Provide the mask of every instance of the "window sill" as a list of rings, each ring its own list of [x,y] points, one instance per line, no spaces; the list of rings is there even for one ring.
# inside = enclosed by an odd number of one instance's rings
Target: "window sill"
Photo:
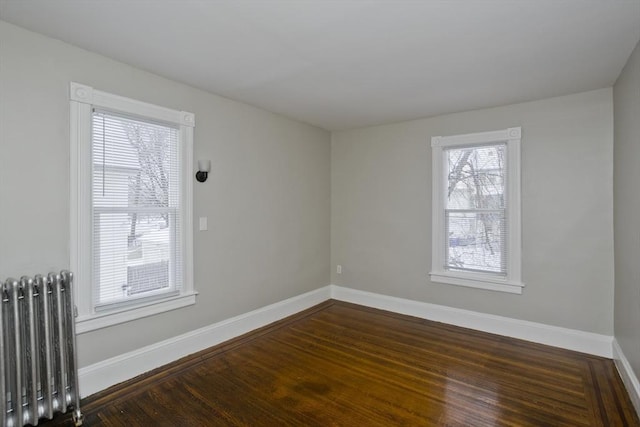
[[[431,280],[433,282],[449,284],[495,291],[518,294],[522,294],[523,283],[519,281],[511,281],[497,277],[488,277],[480,274],[464,273],[455,273],[444,271],[438,272],[430,272]]]
[[[123,308],[118,311],[79,317],[76,320],[76,333],[80,334],[126,322],[169,311],[195,304],[197,292],[193,292],[187,294],[179,295],[159,301],[151,301],[141,305]]]

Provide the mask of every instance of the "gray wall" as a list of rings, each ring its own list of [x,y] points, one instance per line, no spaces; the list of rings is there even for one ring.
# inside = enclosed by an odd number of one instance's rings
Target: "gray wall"
[[[194,112],[196,116],[194,158],[212,160],[212,172],[206,184],[194,183],[194,217],[209,216],[209,232],[194,231],[195,257],[195,284],[199,295],[195,306],[84,334],[79,337],[80,366],[84,366],[329,284],[330,188],[330,134],[323,130],[180,84],[0,21],[0,279],[69,267],[69,81],[76,81],[106,91],[172,108]]]
[[[614,87],[614,229],[615,251],[615,336],[623,352],[630,363],[636,375],[640,374],[640,191],[639,187],[640,181],[640,43],[628,61]]]
[[[101,90],[196,113],[195,159],[212,159],[212,174],[207,184],[194,183],[194,216],[209,216],[209,232],[194,231],[196,289],[201,293],[195,306],[84,334],[78,338],[81,367],[331,283],[384,294],[604,334],[613,333],[613,98],[611,88],[527,103],[334,133],[330,144],[330,133],[256,108],[186,86],[0,21],[0,279],[64,268],[69,265],[69,179],[68,82],[73,80]],[[431,136],[494,130],[514,126],[523,126],[523,295],[514,295],[429,282],[431,238]],[[637,330],[640,302],[638,257],[640,253],[637,222],[640,200],[631,183],[640,181],[638,47],[616,86],[616,336],[637,372],[640,367],[640,339]],[[343,265],[343,275],[335,275],[335,265]]]
[[[609,335],[613,334],[613,208],[612,193],[613,143],[612,90],[608,88],[564,97],[334,133],[332,137],[332,240],[331,245],[332,283],[372,292]],[[502,129],[522,125],[523,280],[526,285],[521,296],[430,282],[428,274],[431,262],[431,137]],[[336,264],[342,264],[344,274],[336,275]]]

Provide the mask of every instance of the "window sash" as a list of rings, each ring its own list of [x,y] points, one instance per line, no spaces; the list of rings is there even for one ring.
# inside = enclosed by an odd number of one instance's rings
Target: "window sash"
[[[506,222],[507,218],[506,209],[445,209],[445,219],[444,223],[445,227],[445,254],[443,267],[445,271],[465,271],[484,274],[493,274],[506,277],[507,273],[507,265],[508,249],[506,243]],[[477,214],[485,215],[489,214],[493,214],[497,216],[499,223],[499,231],[500,235],[496,243],[500,254],[497,258],[499,262],[499,267],[494,267],[488,263],[484,265],[478,265],[478,268],[467,267],[456,265],[452,259],[453,248],[465,245],[455,241],[456,238],[451,238],[451,224],[450,220],[451,214],[476,214],[476,217],[466,217],[473,221],[484,221],[478,218]],[[477,247],[478,245],[476,236],[470,236],[474,242],[466,242],[466,246],[471,244]],[[491,244],[480,238],[480,245]],[[472,254],[468,253],[458,255],[476,255]],[[485,251],[479,256],[486,256]]]
[[[78,312],[76,320],[76,331],[81,334],[93,330],[178,308],[194,304],[196,295],[193,282],[193,226],[192,209],[193,129],[195,125],[195,116],[191,113],[167,108],[100,91],[88,86],[72,82],[69,87],[70,109],[70,151],[71,155],[70,172],[70,240],[71,244],[70,263],[78,284],[85,284],[76,287],[74,294]],[[177,156],[181,169],[178,174],[179,205],[174,206],[181,217],[176,229],[180,234],[180,240],[174,243],[182,255],[176,260],[176,269],[182,277],[182,286],[177,295],[162,295],[155,301],[151,298],[123,303],[116,307],[95,307],[94,302],[94,287],[92,283],[94,266],[91,251],[93,236],[92,177],[94,166],[91,150],[93,114],[95,110],[123,115],[129,118],[142,118],[156,124],[168,125],[177,129],[179,142]],[[158,213],[150,209],[136,209],[138,213]]]
[[[521,128],[517,127],[494,131],[441,137],[437,136],[431,138],[432,156],[432,266],[429,273],[432,282],[443,283],[520,294],[524,285],[521,280],[521,217],[520,194],[520,152]],[[481,148],[492,145],[506,145],[506,151],[503,156],[505,173],[503,183],[495,182],[503,187],[504,206],[500,209],[448,209],[447,193],[449,181],[448,173],[447,150],[474,147]],[[498,215],[504,211],[503,237],[504,253],[500,260],[498,272],[478,271],[474,268],[458,269],[453,266],[449,268],[447,259],[448,255],[449,239],[447,227],[447,214],[464,213],[493,213]],[[460,205],[461,199],[450,208],[467,208],[464,204]],[[499,206],[489,206],[495,208]]]
[[[506,184],[508,148],[505,143],[486,143],[480,144],[448,147],[442,151],[442,166],[448,178],[442,182],[444,218],[444,248],[445,254],[442,267],[445,271],[466,271],[484,274],[494,274],[506,276],[508,254],[505,247],[506,235]],[[497,248],[492,248],[485,228],[485,236],[479,236],[477,221],[483,222],[480,228],[484,229],[487,224],[480,216],[497,215],[499,223],[498,227],[499,237],[495,244]],[[494,193],[499,197],[501,209],[492,209],[479,207],[463,208],[451,208],[448,206],[460,204],[477,206],[488,202],[483,202],[479,195],[485,197]],[[484,181],[480,178],[486,176],[489,171],[498,172],[498,185]],[[453,175],[456,179],[455,188],[451,189],[451,181],[452,167],[457,173]],[[460,183],[467,193],[461,197],[459,187]],[[464,240],[466,244],[462,245],[456,244],[459,240]],[[460,249],[462,246],[473,247],[467,250]],[[458,157],[455,162],[451,163],[457,153]],[[499,256],[495,256],[495,251],[499,251]],[[485,246],[489,246],[489,254]],[[458,236],[452,238],[455,232]]]
[[[93,162],[92,187],[96,191],[95,185],[102,183],[102,197],[96,194],[92,198],[93,238],[91,250],[93,258],[93,306],[96,311],[113,308],[136,301],[145,301],[165,295],[174,295],[180,291],[182,281],[176,263],[180,255],[180,234],[175,227],[180,224],[179,211],[180,187],[181,166],[178,160],[179,135],[175,126],[121,113],[102,110],[93,108],[91,148]],[[131,235],[137,228],[141,217],[153,218],[153,214],[166,216],[167,235],[154,242],[143,241],[144,234]],[[142,176],[150,187],[145,189],[139,185],[132,186],[132,175]],[[137,203],[142,205],[131,205],[132,190]],[[154,206],[158,202],[169,206]],[[132,242],[137,242],[136,247],[131,247]],[[147,229],[147,234],[155,232]]]
[[[92,282],[93,290],[93,307],[97,312],[154,300],[179,294],[182,287],[182,279],[179,275],[179,262],[182,257],[178,256],[180,244],[180,232],[178,228],[178,208],[146,208],[142,207],[136,208],[114,207],[94,207],[93,212],[93,268],[94,274]],[[102,214],[167,214],[169,219],[168,232],[168,243],[169,247],[167,261],[167,286],[138,291],[121,298],[113,297],[111,301],[101,302],[101,291],[107,292],[109,288],[103,288],[103,280],[108,280],[110,276],[101,277],[100,263],[102,259],[100,242],[102,234],[100,230],[100,219]],[[143,263],[136,265],[125,264],[128,276],[131,269],[142,268],[165,261],[161,259],[153,263]],[[122,285],[122,291],[129,289],[135,285],[128,281]],[[130,252],[129,248],[124,251]]]

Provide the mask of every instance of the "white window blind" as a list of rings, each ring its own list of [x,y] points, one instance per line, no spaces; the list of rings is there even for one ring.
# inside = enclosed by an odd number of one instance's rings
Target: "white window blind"
[[[506,199],[505,194],[507,149],[506,144],[492,145],[475,147],[453,148],[444,150],[447,179],[444,183],[445,205],[445,270],[477,272],[490,272],[506,276]]]
[[[91,141],[92,179],[91,199],[92,205],[93,306],[96,311],[145,299],[162,298],[179,293],[182,286],[182,229],[180,183],[179,127],[95,108],[92,113]]]

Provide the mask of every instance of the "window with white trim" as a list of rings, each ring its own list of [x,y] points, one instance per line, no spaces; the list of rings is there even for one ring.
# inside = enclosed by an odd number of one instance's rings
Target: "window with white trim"
[[[195,303],[192,273],[192,182],[191,178],[194,117],[191,113],[173,110],[99,91],[84,85],[71,83],[70,91],[71,119],[71,190],[72,268],[76,275],[76,300],[78,308],[77,331],[83,332],[181,307]]]
[[[514,293],[522,293],[521,268],[520,167],[521,127],[496,131],[432,138],[433,225],[431,281]]]

